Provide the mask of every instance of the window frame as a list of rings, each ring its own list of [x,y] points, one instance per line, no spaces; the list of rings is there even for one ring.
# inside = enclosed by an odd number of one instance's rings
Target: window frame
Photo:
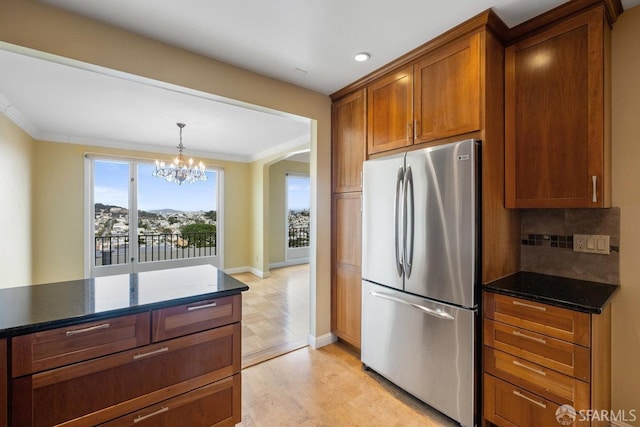
[[[138,208],[137,204],[138,192],[138,186],[137,177],[139,164],[153,164],[154,160],[147,158],[143,158],[96,153],[84,153],[84,196],[83,200],[84,210],[84,250],[84,274],[86,278],[123,274],[207,264],[223,269],[224,263],[223,253],[224,235],[224,168],[220,166],[207,166],[206,171],[213,171],[217,172],[216,229],[216,255],[168,260],[143,262],[139,262],[137,246],[138,220]],[[129,259],[127,263],[107,266],[95,266],[95,234],[94,165],[96,161],[108,161],[128,163],[129,167]],[[167,185],[176,185],[171,183]]]

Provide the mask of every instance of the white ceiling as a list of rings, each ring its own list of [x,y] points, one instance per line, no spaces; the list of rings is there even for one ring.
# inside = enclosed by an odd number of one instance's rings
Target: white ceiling
[[[113,0],[39,0],[44,3],[61,8],[204,55],[325,94],[330,94],[491,6],[510,27],[565,2],[561,0],[458,0],[446,2],[429,0]],[[244,161],[251,161],[284,149],[299,150],[309,143],[309,120],[242,104],[210,95],[6,45],[0,45],[0,109],[37,139],[174,153],[178,140],[177,121],[186,122],[183,136],[187,155]],[[371,53],[371,61],[358,64],[351,58],[360,51]],[[621,0],[625,8],[640,4],[640,0]]]

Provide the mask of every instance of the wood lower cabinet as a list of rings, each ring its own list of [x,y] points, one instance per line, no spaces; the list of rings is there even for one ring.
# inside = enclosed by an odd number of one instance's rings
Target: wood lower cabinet
[[[7,382],[8,371],[7,346],[6,339],[0,339],[0,427],[3,427],[7,426],[8,410],[8,404],[7,400],[8,394],[8,380]]]
[[[28,374],[54,368],[89,359],[148,344],[150,340],[150,324],[148,312],[135,315],[124,316],[62,328],[53,329],[12,338],[12,377],[17,377]]]
[[[605,7],[601,5],[576,16],[572,16],[506,48],[506,159],[506,206],[512,208],[578,208],[607,207],[611,205],[609,98],[609,65],[610,28],[605,16]]]
[[[334,194],[333,198],[332,275],[332,331],[341,339],[359,348],[361,335],[361,232],[361,209],[362,197],[361,193],[343,193]]]
[[[240,414],[241,374],[233,376],[160,403],[101,425],[105,427],[125,427],[129,426],[144,427],[206,426],[216,427],[231,426],[241,421],[236,417]]]
[[[351,192],[357,192],[362,191],[362,165],[366,155],[366,113],[366,90],[362,89],[332,104],[332,181],[334,193]]]
[[[26,360],[22,368],[15,370],[11,380],[12,426],[81,426],[102,424],[113,425],[153,425],[228,426],[240,422],[241,316],[241,294],[115,318],[61,328],[13,338],[12,360]],[[98,340],[110,337],[104,333],[110,329],[127,342],[135,344],[137,335],[141,344],[122,347],[117,339],[100,348],[99,356],[95,357]],[[82,342],[65,343],[71,330],[71,338],[82,336]],[[47,369],[42,369],[45,354],[57,363],[47,363]],[[71,359],[72,348],[77,349],[78,356]],[[39,343],[46,343],[43,351],[39,351]],[[29,365],[37,367],[23,374]]]
[[[602,314],[588,314],[533,301],[484,291],[483,343],[483,382],[484,420],[498,426],[540,426],[557,424],[556,412],[561,405],[570,405],[578,411],[591,409],[610,410],[610,306],[606,307]],[[598,419],[584,425],[601,425]]]

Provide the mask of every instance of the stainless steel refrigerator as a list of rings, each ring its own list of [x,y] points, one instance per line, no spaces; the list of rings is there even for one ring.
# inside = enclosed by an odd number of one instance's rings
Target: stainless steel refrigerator
[[[478,319],[479,191],[480,144],[473,140],[466,140],[364,162],[363,174],[362,337],[361,359],[364,364],[431,406],[465,426],[476,425],[476,330]]]

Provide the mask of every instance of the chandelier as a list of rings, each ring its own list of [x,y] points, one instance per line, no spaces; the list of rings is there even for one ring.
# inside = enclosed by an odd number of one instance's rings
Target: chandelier
[[[192,158],[185,162],[183,154],[184,146],[182,142],[182,130],[186,125],[183,123],[176,123],[180,130],[180,141],[178,146],[179,152],[178,156],[168,165],[163,161],[155,160],[155,169],[152,175],[180,185],[185,182],[190,183],[207,180],[204,164],[201,162],[195,166]]]

